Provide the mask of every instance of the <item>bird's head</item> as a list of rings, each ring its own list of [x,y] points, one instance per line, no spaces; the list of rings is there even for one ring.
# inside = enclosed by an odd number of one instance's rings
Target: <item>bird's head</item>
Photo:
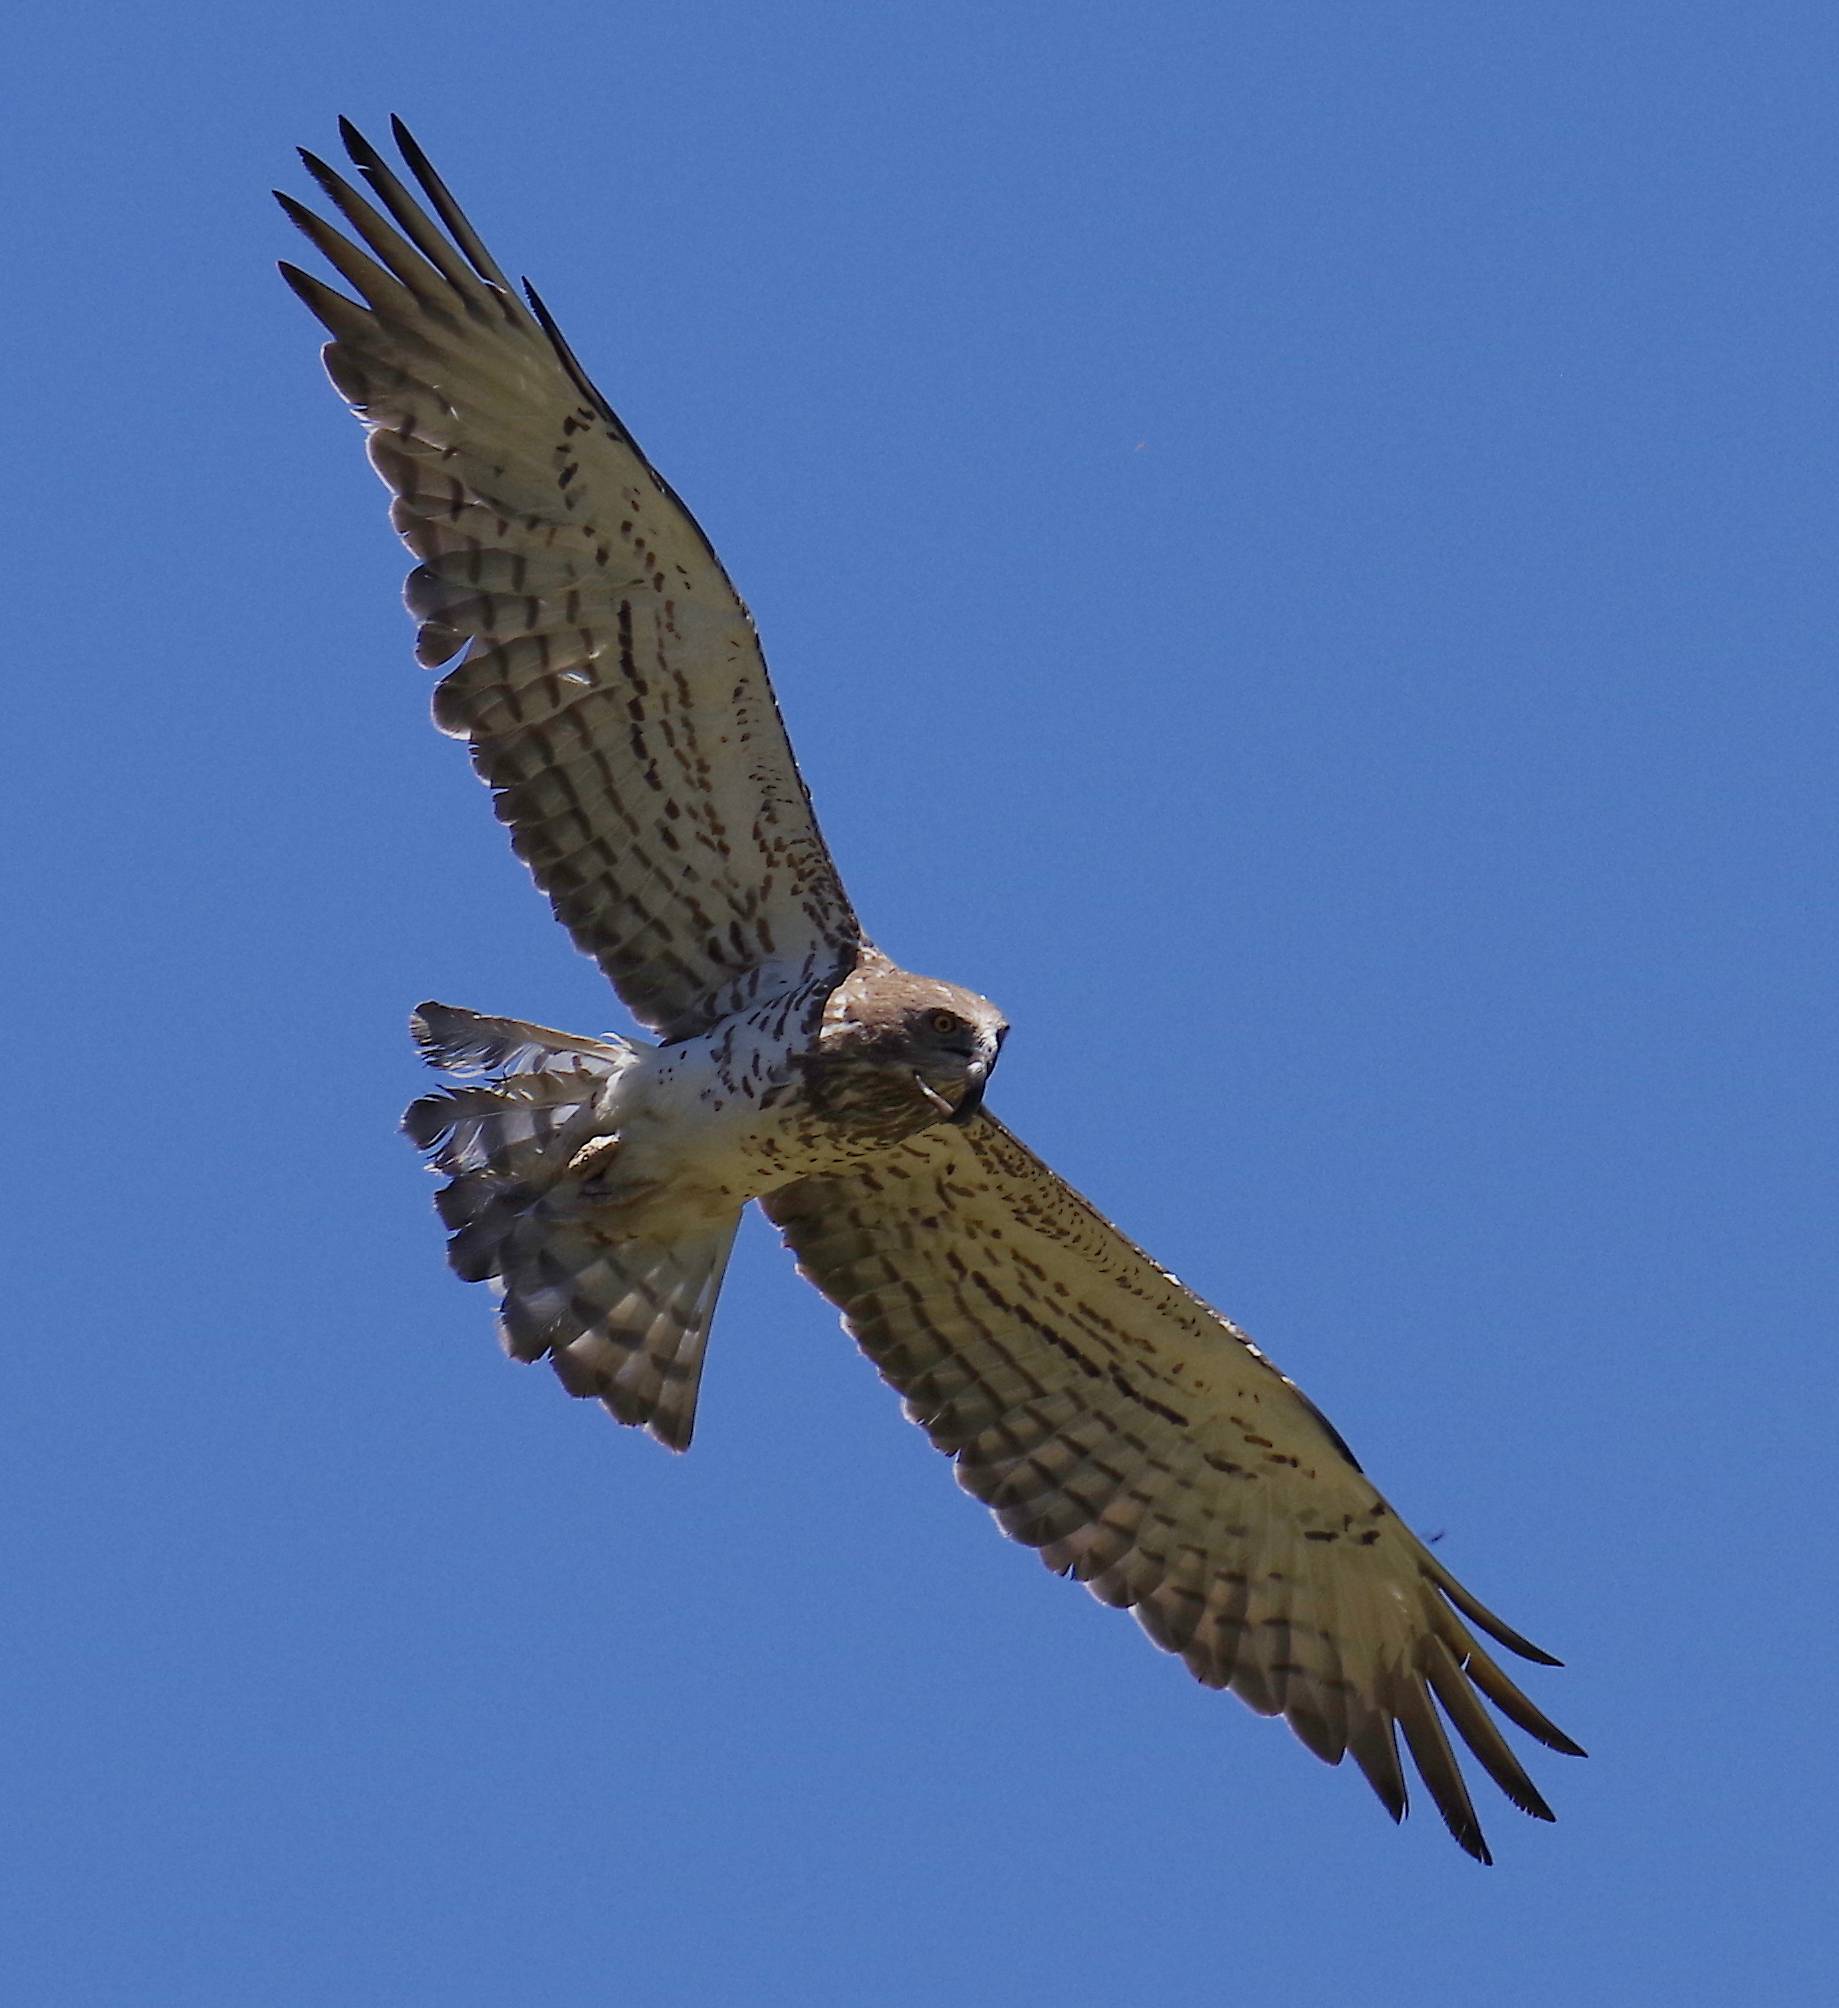
[[[822,1041],[828,1056],[871,1070],[885,1086],[911,1096],[920,1110],[932,1111],[918,1127],[937,1121],[967,1122],[978,1110],[1008,1027],[999,1009],[983,996],[956,985],[884,966],[857,970],[834,995]]]

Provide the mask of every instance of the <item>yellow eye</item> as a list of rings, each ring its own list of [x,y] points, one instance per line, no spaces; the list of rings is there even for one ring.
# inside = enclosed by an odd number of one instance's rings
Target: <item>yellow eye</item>
[[[933,1030],[942,1035],[955,1033],[965,1029],[965,1021],[952,1012],[941,1009],[930,1014],[930,1025]]]

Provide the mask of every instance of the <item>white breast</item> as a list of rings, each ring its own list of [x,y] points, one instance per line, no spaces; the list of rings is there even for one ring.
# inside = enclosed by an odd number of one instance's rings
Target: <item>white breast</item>
[[[810,1122],[803,1105],[803,1074],[795,1059],[807,1043],[798,1012],[772,1007],[726,1021],[709,1033],[665,1047],[649,1049],[621,1086],[617,1109],[619,1186],[651,1193],[673,1216],[716,1215],[818,1168],[810,1149]]]

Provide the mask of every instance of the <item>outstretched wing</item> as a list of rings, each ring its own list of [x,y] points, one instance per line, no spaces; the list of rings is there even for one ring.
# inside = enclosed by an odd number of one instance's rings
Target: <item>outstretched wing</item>
[[[364,249],[282,194],[283,208],[357,295],[360,304],[285,263],[281,271],[334,337],[323,353],[331,380],[368,428],[370,460],[395,495],[391,520],[420,562],[407,581],[420,661],[433,668],[465,652],[435,693],[436,723],[467,742],[517,850],[580,948],[598,962],[637,1018],[668,1039],[698,1032],[734,1008],[850,966],[860,931],[817,826],[775,702],[752,620],[704,535],[589,381],[534,294],[521,302],[399,120],[394,135],[438,225],[348,121],[340,132],[381,210],[310,153],[301,157]]]
[[[1211,1686],[1230,1687],[1261,1714],[1283,1714],[1305,1745],[1332,1765],[1350,1753],[1396,1820],[1407,1809],[1397,1730],[1453,1835],[1478,1860],[1489,1857],[1443,1716],[1515,1805],[1544,1820],[1553,1817],[1481,1700],[1550,1748],[1581,1755],[1478,1645],[1471,1624],[1525,1658],[1557,1664],[1483,1608],[1396,1517],[1318,1410],[1235,1328],[1133,1244],[987,1114],[966,1127],[935,1126],[848,1176],[807,1179],[764,1200],[808,1278],[843,1311],[846,1326],[1005,1531],[1113,1606],[1132,1607],[1145,1632]]]

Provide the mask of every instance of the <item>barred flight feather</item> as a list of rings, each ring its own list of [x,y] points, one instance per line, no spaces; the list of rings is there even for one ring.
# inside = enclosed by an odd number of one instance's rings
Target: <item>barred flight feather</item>
[[[813,1177],[763,1199],[807,1276],[842,1308],[846,1325],[1005,1530],[1111,1605],[1130,1607],[1149,1638],[1261,1714],[1284,1715],[1303,1744],[1330,1765],[1352,1756],[1394,1818],[1407,1808],[1398,1732],[1450,1832],[1476,1859],[1490,1859],[1443,1717],[1514,1805],[1542,1820],[1552,1816],[1480,1700],[1553,1749],[1578,1752],[1473,1643],[1458,1610],[1531,1659],[1549,1660],[1472,1597],[1388,1509],[1335,1431],[1241,1333],[1119,1234],[992,1118],[930,1129],[877,1159],[871,1178]]]
[[[752,969],[758,996],[851,968],[862,936],[809,808],[750,618],[698,525],[657,475],[547,320],[521,303],[411,139],[396,132],[432,217],[354,128],[343,136],[375,203],[314,155],[303,160],[351,235],[283,197],[285,211],[358,298],[286,266],[285,276],[331,335],[327,372],[369,430],[372,463],[395,495],[391,519],[419,560],[410,598],[423,615],[420,654],[432,665],[472,650],[442,686],[438,722],[467,737],[521,856],[583,950],[597,959],[639,1020],[667,1038],[689,1037],[717,1020],[738,967]],[[686,848],[671,825],[693,806],[710,841]],[[557,673],[591,664],[595,687],[571,694]],[[664,874],[672,897],[643,905],[632,889]],[[710,942],[742,941],[740,955],[711,955]],[[508,599],[485,582],[523,577]]]
[[[362,422],[396,530],[417,561],[404,587],[440,730],[465,740],[515,853],[660,1048],[424,1004],[412,1029],[446,1084],[411,1105],[404,1126],[446,1181],[436,1198],[455,1272],[496,1290],[503,1346],[679,1450],[690,1441],[707,1334],[743,1202],[759,1196],[810,1278],[1002,1529],[1138,1624],[1202,1680],[1287,1723],[1324,1763],[1352,1760],[1395,1820],[1408,1808],[1403,1749],[1459,1844],[1489,1859],[1450,1730],[1517,1808],[1552,1817],[1491,1712],[1555,1751],[1578,1751],[1486,1653],[1469,1625],[1526,1660],[1556,1664],[1479,1602],[1392,1513],[1330,1423],[1237,1329],[1130,1242],[979,1107],[1006,1025],[986,998],[897,969],[865,939],[810,810],[749,615],[705,535],[596,389],[534,291],[519,296],[398,120],[411,186],[345,121],[340,129],[362,186],[303,154],[336,223],[283,196],[283,208],[349,293],[286,265],[287,280],[328,332],[327,374]]]

